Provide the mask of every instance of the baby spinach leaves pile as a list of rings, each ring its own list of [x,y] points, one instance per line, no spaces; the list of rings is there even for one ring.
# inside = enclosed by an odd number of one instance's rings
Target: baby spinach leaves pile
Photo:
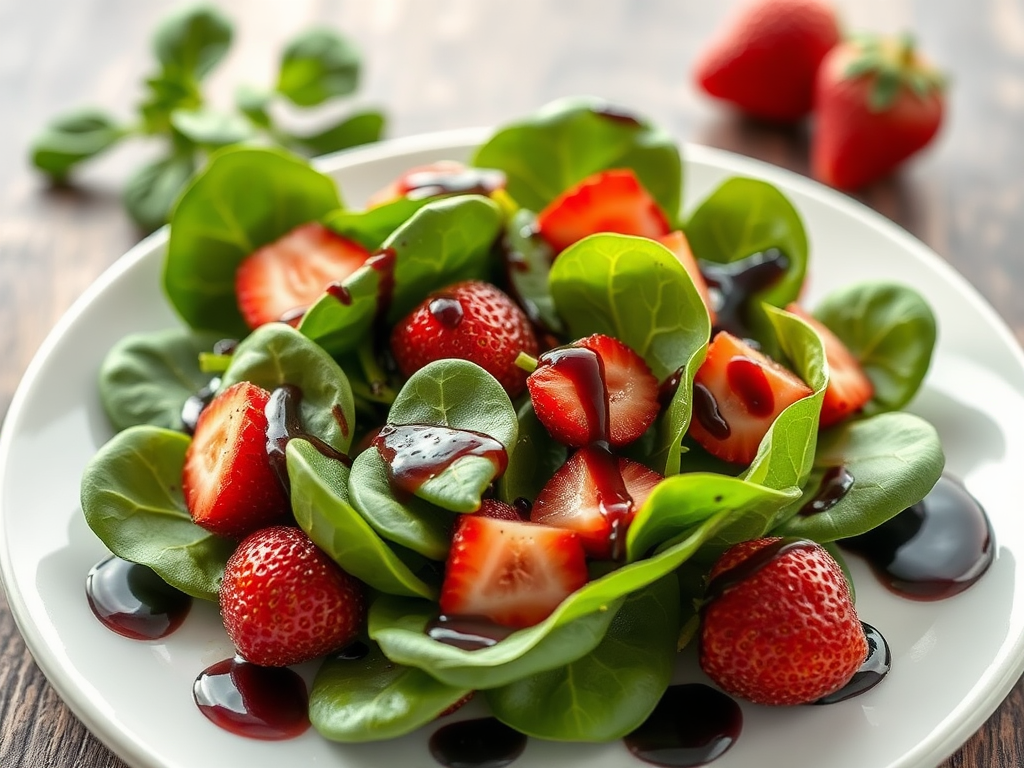
[[[234,112],[210,106],[202,91],[205,79],[229,52],[233,35],[233,23],[215,6],[202,4],[185,7],[164,18],[151,39],[158,70],[144,80],[145,93],[134,122],[123,121],[93,107],[78,109],[54,118],[34,140],[31,151],[33,165],[57,182],[65,180],[76,166],[132,136],[159,139],[164,151],[155,159],[138,168],[125,184],[123,198],[126,209],[139,226],[149,232],[166,222],[171,208],[183,188],[211,151],[229,145],[258,141],[269,142],[308,156],[317,155],[379,140],[385,121],[380,111],[361,109],[332,119],[332,123],[313,132],[301,133],[289,128],[278,107],[307,110],[353,94],[358,88],[361,56],[351,41],[326,26],[307,30],[286,44],[281,56],[276,83],[270,87],[241,86],[236,93]]]
[[[197,357],[215,338],[246,334],[233,297],[232,274],[248,252],[315,218],[378,253],[343,283],[345,302],[327,293],[310,308],[297,328],[271,323],[244,337],[215,386],[246,379],[269,389],[287,382],[301,387],[305,428],[341,452],[379,425],[428,424],[483,433],[504,445],[509,461],[503,474],[485,457],[464,455],[411,493],[394,489],[378,450],[359,451],[350,466],[298,437],[286,446],[287,469],[295,520],[330,557],[368,584],[374,594],[366,630],[370,653],[362,662],[326,660],[311,690],[310,719],[325,737],[344,742],[395,737],[421,726],[472,690],[481,690],[497,717],[525,733],[548,739],[598,741],[619,738],[643,722],[669,683],[683,623],[692,617],[701,586],[680,573],[699,574],[727,545],[772,533],[801,535],[826,543],[871,529],[923,497],[941,474],[943,457],[937,434],[924,420],[898,410],[913,397],[929,365],[935,338],[935,322],[925,302],[909,287],[882,283],[855,284],[825,299],[816,315],[856,352],[875,386],[875,397],[860,417],[821,432],[817,420],[829,375],[823,342],[807,322],[781,308],[799,298],[810,249],[798,212],[779,190],[755,179],[729,179],[687,214],[679,210],[683,166],[671,138],[644,121],[590,99],[554,103],[534,117],[501,129],[476,152],[473,163],[505,171],[513,206],[476,195],[397,200],[370,210],[347,210],[332,183],[300,160],[275,150],[223,149],[184,193],[174,215],[163,277],[167,296],[191,329],[130,336],[109,353],[101,374],[101,398],[118,433],[87,467],[82,503],[89,523],[115,553],[151,566],[169,582],[196,596],[212,598],[230,545],[192,524],[181,500],[180,475],[187,437],[179,433],[181,404],[209,379]],[[488,492],[509,503],[533,499],[569,453],[540,426],[528,399],[513,403],[492,375],[466,360],[437,360],[403,381],[383,370],[374,338],[435,289],[464,278],[493,279],[518,295],[535,321],[566,341],[593,333],[614,334],[642,355],[658,379],[680,381],[654,426],[628,452],[664,476],[628,528],[623,562],[592,564],[592,578],[543,621],[477,651],[453,647],[428,635],[453,524]],[[787,273],[758,298],[753,334],[807,383],[813,393],[782,411],[748,467],[724,466],[687,440],[695,373],[707,353],[712,324],[692,280],[674,256],[655,241],[607,233],[586,238],[555,258],[533,231],[536,211],[568,186],[603,168],[633,167],[704,262],[730,263],[772,246],[787,253]],[[801,514],[831,468],[842,466],[854,476],[853,487],[833,507],[813,515]],[[502,270],[499,243],[521,269]]]

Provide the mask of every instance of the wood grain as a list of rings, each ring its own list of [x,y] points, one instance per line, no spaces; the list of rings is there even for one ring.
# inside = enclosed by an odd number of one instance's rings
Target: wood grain
[[[359,102],[382,105],[390,116],[390,136],[504,122],[559,96],[589,92],[638,109],[685,140],[721,147],[807,173],[808,126],[786,131],[747,121],[700,96],[688,81],[693,58],[737,2],[674,2],[670,0],[560,0],[383,0],[355,3],[338,0],[232,0],[218,3],[238,25],[233,53],[210,81],[214,101],[226,107],[238,83],[270,84],[282,42],[315,22],[331,23],[354,37],[365,51],[366,65]],[[129,0],[0,0],[0,414],[5,410],[30,360],[60,316],[97,276],[140,237],[120,206],[119,189],[128,172],[156,149],[141,143],[116,151],[83,169],[68,187],[52,188],[27,166],[30,137],[52,116],[74,106],[95,105],[128,119],[139,96],[139,78],[152,69],[148,40],[156,21],[175,5],[165,0],[140,3]],[[1017,0],[844,0],[837,4],[848,29],[913,30],[925,51],[953,75],[949,118],[936,144],[896,176],[862,191],[857,197],[921,238],[960,271],[1003,316],[1019,340],[1024,338],[1024,257],[1024,140],[1024,6]],[[53,692],[30,657],[5,603],[0,602],[0,765],[27,768],[121,768],[125,765],[89,734]],[[942,765],[946,768],[1015,768],[1024,764],[1024,686],[1019,683],[988,723]]]

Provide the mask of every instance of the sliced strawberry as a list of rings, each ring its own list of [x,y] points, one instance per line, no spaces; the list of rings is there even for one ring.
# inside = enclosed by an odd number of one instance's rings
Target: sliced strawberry
[[[282,320],[296,323],[308,306],[315,302],[332,282],[342,281],[358,269],[371,254],[359,244],[341,236],[320,224],[313,222],[295,228],[277,240],[260,248],[247,257],[238,267],[235,278],[236,297],[241,314],[251,329],[265,323]]]
[[[440,599],[441,613],[446,616],[482,616],[500,625],[517,628],[531,626],[545,619],[570,594],[585,584],[588,577],[583,548],[578,537],[570,531],[532,523],[501,520],[473,514],[460,516],[449,553]]]
[[[496,499],[484,499],[480,508],[474,513],[475,515],[500,520],[522,522],[523,518],[515,507],[511,505]]]
[[[600,334],[594,334],[565,347],[546,353],[539,358],[537,367],[527,379],[527,386],[538,418],[554,438],[570,446],[580,447],[603,439],[614,446],[623,446],[639,438],[656,419],[659,409],[659,385],[643,358],[618,339]],[[594,354],[588,357],[578,354],[578,350],[588,350]]]
[[[659,242],[672,252],[690,276],[709,314],[712,326],[716,322],[716,316],[712,303],[708,285],[692,252],[685,234],[679,229],[659,238]]]
[[[531,521],[574,531],[578,534],[588,555],[606,560],[616,554],[616,549],[624,544],[626,531],[636,512],[656,485],[665,478],[637,462],[614,456],[601,446],[588,446],[574,453],[547,483],[535,499],[531,512]]]
[[[540,234],[558,253],[584,237],[597,233],[606,232],[641,236],[657,239],[669,233],[670,229],[667,218],[654,199],[640,183],[632,170],[620,169],[601,172],[588,177],[560,195],[538,214],[537,223]]]
[[[215,397],[199,416],[192,441],[187,450],[182,477],[182,486],[186,504],[195,523],[218,535],[239,538],[256,529],[286,519],[290,509],[289,501],[268,457],[267,446],[267,418],[264,410],[270,395],[267,391],[248,382],[238,382]]]
[[[812,394],[812,390],[795,374],[728,332],[720,331],[709,346],[707,356],[694,378],[693,415],[689,433],[708,452],[725,461],[748,465],[755,457],[760,442],[779,414],[791,404]]]
[[[819,423],[822,428],[830,426],[850,416],[864,407],[873,395],[874,391],[872,383],[858,361],[843,342],[826,326],[796,304],[790,304],[786,310],[802,318],[816,330],[822,340],[829,368],[829,382],[825,392]]]
[[[419,200],[432,197],[455,194],[472,194],[489,195],[497,190],[505,188],[506,176],[501,170],[470,167],[456,161],[442,160],[434,163],[414,167],[406,171],[389,184],[372,195],[368,201],[367,207],[375,207],[403,197]]]

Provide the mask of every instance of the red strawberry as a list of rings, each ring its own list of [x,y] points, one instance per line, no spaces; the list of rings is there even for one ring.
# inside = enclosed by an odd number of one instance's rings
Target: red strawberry
[[[536,337],[524,312],[513,300],[493,285],[479,281],[465,281],[433,293],[394,327],[391,337],[391,349],[400,370],[407,377],[429,363],[443,358],[460,358],[476,363],[493,375],[514,399],[524,390],[527,373],[514,364],[519,352],[535,355],[538,349]]]
[[[514,506],[496,499],[484,499],[479,509],[473,514],[494,519],[519,522],[523,522],[523,518]]]
[[[902,162],[928,144],[938,131],[943,118],[945,102],[942,77],[916,54],[909,39],[899,41],[874,38],[859,38],[842,44],[833,49],[823,63],[816,82],[816,128],[811,141],[811,161],[813,176],[840,189],[855,190],[890,173]]]
[[[556,440],[577,448],[602,439],[615,446],[623,446],[639,438],[656,419],[659,409],[659,385],[643,358],[618,339],[595,333],[570,345],[546,353],[539,358],[537,367],[526,381],[537,417]]]
[[[806,540],[773,538],[742,542],[728,550],[713,567],[702,612],[700,643],[700,667],[726,692],[763,705],[792,705],[812,702],[843,687],[857,671],[867,656],[868,645],[846,580],[839,565],[822,546]]]
[[[709,346],[706,358],[695,375],[693,417],[688,432],[706,451],[725,461],[749,465],[755,456],[760,442],[779,414],[791,404],[812,394],[812,390],[795,374],[728,332],[720,331]]]
[[[670,250],[685,269],[691,278],[708,312],[712,326],[716,320],[716,315],[712,303],[708,285],[693,254],[685,234],[681,231],[677,230],[659,238],[659,242]]]
[[[289,501],[268,457],[267,446],[267,420],[265,408],[271,393],[248,382],[238,382],[216,396],[200,414],[191,443],[187,449],[182,477],[182,487],[186,503],[194,522],[217,535],[239,538],[258,528],[284,520],[290,511]]]
[[[497,190],[504,188],[506,179],[504,173],[498,170],[469,167],[457,161],[444,160],[412,168],[406,171],[388,185],[372,195],[367,203],[368,207],[378,206],[402,197],[417,199],[450,194],[475,194],[488,195]]]
[[[841,39],[835,14],[830,6],[819,0],[758,0],[742,10],[725,31],[698,60],[694,76],[698,85],[709,94],[732,103],[751,116],[775,122],[795,122],[811,111],[815,76],[824,57]]]
[[[245,539],[227,562],[219,597],[222,617],[228,634],[241,656],[252,663],[264,666],[286,666],[317,658],[345,646],[357,636],[365,618],[366,608],[362,583],[344,571],[297,527],[276,526],[259,530]]]
[[[816,330],[823,342],[829,369],[829,381],[824,396],[819,422],[820,427],[825,428],[845,419],[864,407],[873,396],[874,388],[859,362],[841,340],[826,326],[796,304],[786,306],[786,310],[802,318]]]
[[[446,616],[482,616],[500,625],[517,628],[531,626],[543,620],[570,594],[585,584],[588,577],[583,548],[577,535],[570,531],[532,523],[501,520],[472,514],[461,516],[457,523],[448,558],[440,599],[441,613]]]
[[[537,215],[538,231],[557,253],[589,235],[605,232],[642,236],[656,239],[668,233],[670,229],[667,218],[651,195],[640,183],[631,169],[601,171],[585,179],[559,196]]]
[[[602,560],[618,554],[615,550],[623,544],[626,531],[636,512],[663,477],[638,462],[614,456],[600,446],[588,446],[574,453],[546,484],[535,500],[531,512],[531,521],[576,531],[588,555]]]
[[[235,286],[238,305],[244,319],[251,329],[278,319],[296,323],[304,311],[322,295],[329,284],[343,280],[362,266],[371,254],[362,246],[337,234],[320,224],[315,222],[299,226],[275,241],[256,250],[241,263],[236,271]]]

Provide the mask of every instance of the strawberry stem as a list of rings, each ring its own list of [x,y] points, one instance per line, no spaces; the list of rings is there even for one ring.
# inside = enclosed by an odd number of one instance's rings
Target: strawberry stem
[[[524,352],[520,352],[514,362],[517,367],[530,373],[534,372],[538,366],[538,360]]]

